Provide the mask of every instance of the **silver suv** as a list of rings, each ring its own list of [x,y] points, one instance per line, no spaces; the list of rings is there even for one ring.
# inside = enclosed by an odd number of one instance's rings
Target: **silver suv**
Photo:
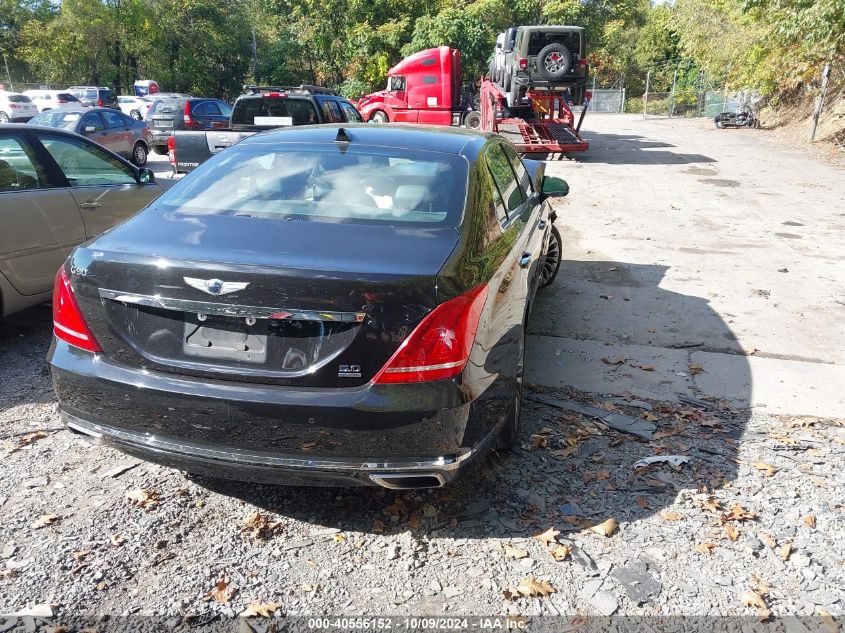
[[[568,88],[574,105],[581,105],[584,100],[589,69],[587,64],[584,28],[577,26],[518,26],[516,30],[512,51],[506,52],[503,77],[499,83],[507,94],[508,106],[520,105],[527,89]]]

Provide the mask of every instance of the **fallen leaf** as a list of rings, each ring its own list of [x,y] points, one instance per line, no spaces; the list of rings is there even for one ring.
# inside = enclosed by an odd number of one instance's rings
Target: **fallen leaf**
[[[795,439],[789,436],[780,434],[770,434],[769,437],[774,440],[779,442],[785,445],[792,446],[798,445],[799,442]]]
[[[655,366],[651,365],[639,365],[638,368],[644,371],[655,371]]]
[[[715,497],[709,496],[703,501],[699,501],[697,502],[701,508],[715,513],[721,511],[721,506],[719,501]]]
[[[656,333],[656,328],[649,328],[646,330],[650,333]]]
[[[659,416],[655,415],[652,413],[648,411],[644,411],[641,417],[646,420],[651,422],[655,422],[659,420]],[[655,438],[658,439],[660,438]]]
[[[635,501],[638,507],[642,509],[650,509],[651,507],[649,502],[644,498],[640,496],[638,496]]]
[[[769,617],[770,612],[761,594],[756,591],[748,589],[739,596],[743,604],[747,606],[756,608],[759,615],[764,618]]]
[[[728,537],[732,541],[736,541],[741,533],[735,527],[729,524],[725,524],[723,527]]]
[[[407,525],[412,529],[419,529],[422,525],[422,518],[418,515],[411,515],[407,521]]]
[[[552,451],[550,454],[555,457],[561,457],[566,458],[570,457],[578,452],[580,450],[576,447],[570,446],[569,447]]]
[[[603,363],[611,365],[620,365],[625,363],[627,359],[623,356],[615,356],[617,357],[610,358],[602,357],[601,360]]]
[[[301,584],[301,589],[306,592],[310,592],[313,593],[317,592],[319,588],[319,584],[316,584],[305,583]]]
[[[69,629],[68,625],[57,625],[55,626],[49,626],[45,627],[45,633],[68,633]]]
[[[98,591],[102,591],[108,588],[107,582],[103,581],[99,581],[101,582],[97,583],[96,588]]]
[[[87,555],[91,553],[91,550],[78,550],[71,553],[74,560],[78,563],[82,561]]]
[[[538,580],[532,576],[523,580],[515,587],[509,587],[503,590],[503,595],[506,599],[513,600],[523,597],[544,597],[556,593],[556,589],[546,581]]]
[[[227,603],[237,592],[237,588],[229,586],[228,578],[222,578],[218,580],[215,588],[206,593],[202,598],[207,601],[213,599],[218,603]]]
[[[786,543],[781,545],[777,552],[782,561],[787,561],[791,555],[792,547],[790,543]]]
[[[560,533],[560,531],[556,530],[552,527],[540,534],[534,535],[533,539],[534,538],[546,544],[556,542],[556,538]]]
[[[766,545],[773,549],[776,547],[776,542],[774,538],[770,535],[766,533],[759,533],[758,536]]]
[[[589,529],[594,532],[601,535],[608,537],[612,536],[618,528],[618,524],[615,518],[610,518],[602,523],[591,527]]]
[[[561,562],[565,560],[570,554],[572,550],[572,546],[558,544],[555,548],[550,551],[551,557],[557,562]]]
[[[612,300],[613,299],[613,295],[603,294],[599,294],[600,298],[608,300]]]
[[[256,617],[270,618],[282,605],[275,603],[264,603],[250,602],[244,611],[240,613],[240,617]]]
[[[712,554],[716,547],[715,543],[705,542],[706,543],[701,543],[696,546],[696,551],[700,553],[709,555]]]
[[[113,546],[119,546],[126,542],[126,540],[120,533],[116,533],[111,535],[110,539]]]
[[[31,525],[32,529],[39,529],[51,525],[56,522],[60,518],[56,515],[46,514],[42,515]]]
[[[504,554],[506,558],[520,559],[525,558],[529,555],[527,551],[512,546],[508,544],[503,545]]]
[[[722,521],[741,521],[755,518],[755,513],[746,510],[739,504],[733,504],[729,509],[729,511],[721,517]]]
[[[682,519],[683,515],[671,510],[665,510],[660,513],[661,518],[667,521],[677,521]]]
[[[16,444],[18,448],[26,446],[31,444],[36,441],[47,437],[48,433],[44,431],[36,431],[34,432],[28,433],[18,438]]]
[[[343,543],[347,542],[347,538],[345,535],[341,534],[334,534],[333,537],[334,540],[339,543]]]
[[[605,480],[610,478],[610,474],[609,471],[605,470],[600,470],[595,473],[595,478],[598,482],[599,481]]]
[[[688,366],[688,370],[691,375],[696,375],[703,372],[704,370],[703,366],[698,363],[692,363]]]
[[[548,436],[536,434],[531,436],[532,444],[532,450],[537,450],[542,448],[546,448],[548,444]]]
[[[255,539],[267,538],[280,531],[282,522],[271,522],[267,516],[256,511],[247,515],[244,520],[244,524],[240,532],[246,534]]]
[[[372,529],[371,531],[376,534],[384,534],[386,527],[384,523],[377,519],[373,523]]]
[[[769,477],[773,476],[778,470],[778,469],[766,463],[762,462],[757,462],[753,464],[755,468],[761,471],[763,471],[766,476]]]
[[[816,517],[813,515],[809,515],[804,518],[804,522],[809,528],[814,529],[816,528]]]
[[[16,570],[9,568],[5,568],[0,571],[0,579],[8,579],[14,577],[16,574]]]
[[[130,503],[136,507],[147,509],[151,509],[155,507],[159,504],[159,497],[157,491],[153,490],[137,489],[127,493],[126,496]]]

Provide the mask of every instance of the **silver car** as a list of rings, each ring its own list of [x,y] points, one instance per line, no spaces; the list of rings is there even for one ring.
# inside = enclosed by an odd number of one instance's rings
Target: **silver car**
[[[151,171],[139,168],[83,137],[63,130],[16,124],[2,124],[0,128],[0,215],[3,219],[3,229],[0,233],[0,315],[6,315],[49,300],[56,272],[75,246],[98,235],[139,211],[162,192]]]
[[[106,108],[66,108],[56,111],[42,112],[30,120],[29,124],[65,129],[85,136],[122,157],[130,159],[136,166],[143,167],[146,163],[152,141],[152,134],[147,124],[115,110]]]

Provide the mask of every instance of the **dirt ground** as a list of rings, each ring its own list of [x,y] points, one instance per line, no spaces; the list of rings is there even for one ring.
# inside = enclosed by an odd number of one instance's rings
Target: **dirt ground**
[[[736,617],[743,626],[772,615],[801,617],[806,625],[845,614],[845,429],[841,424],[845,378],[845,189],[843,171],[768,141],[763,131],[722,130],[699,121],[645,121],[635,116],[597,115],[587,117],[588,154],[550,163],[547,171],[570,181],[571,195],[557,207],[565,254],[558,280],[537,299],[530,325],[522,446],[510,456],[495,456],[454,486],[427,492],[270,487],[202,479],[132,459],[108,448],[89,445],[61,428],[44,358],[50,340],[50,311],[42,307],[0,322],[0,615],[2,632],[86,619],[85,625],[108,631],[98,615],[123,616],[161,630],[228,620],[258,602],[274,620],[290,616],[421,615],[510,616],[514,622],[545,622],[558,631],[591,615]],[[614,430],[591,415],[565,409],[571,399],[656,425],[650,440]],[[688,461],[633,468],[639,458],[680,455]],[[252,630],[267,630],[268,620],[251,620]]]

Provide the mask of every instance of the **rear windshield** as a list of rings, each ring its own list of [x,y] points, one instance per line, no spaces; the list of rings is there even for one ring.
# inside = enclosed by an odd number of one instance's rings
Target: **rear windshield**
[[[531,32],[529,41],[528,52],[529,57],[538,55],[540,51],[548,45],[554,43],[559,43],[564,45],[573,52],[580,53],[581,45],[581,36],[580,32]]]
[[[153,114],[157,113],[164,114],[170,114],[176,112],[184,112],[184,100],[174,99],[157,99],[150,108],[148,114]]]
[[[76,125],[79,120],[81,115],[76,112],[66,112],[51,110],[39,114],[29,120],[29,124],[57,128],[65,129],[70,131],[74,131]]]
[[[61,93],[56,95],[56,99],[74,102],[78,102],[79,101],[77,97],[69,93]]]
[[[253,126],[270,128],[297,125],[303,125],[319,123],[316,110],[310,99],[296,98],[249,97],[240,99],[235,103],[230,124],[234,130],[239,126]]]
[[[30,97],[23,95],[8,95],[8,101],[14,103],[31,103]]]
[[[298,220],[351,223],[438,225],[457,226],[461,220],[466,194],[468,166],[464,157],[424,151],[362,146],[346,148],[343,152],[337,145],[271,145],[251,144],[244,146],[235,146],[217,155],[159,198],[159,205],[163,210],[195,215],[229,215],[293,221]]]

